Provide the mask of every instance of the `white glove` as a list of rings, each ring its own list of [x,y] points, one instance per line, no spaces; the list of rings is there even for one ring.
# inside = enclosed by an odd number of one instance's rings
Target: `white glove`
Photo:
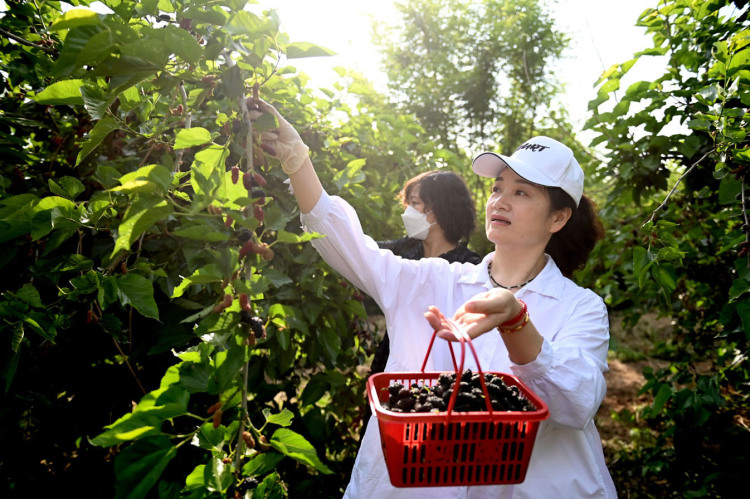
[[[270,113],[276,117],[279,125],[275,130],[263,132],[261,135],[262,142],[275,150],[275,156],[281,163],[282,169],[287,175],[291,175],[298,171],[303,165],[309,153],[309,149],[303,142],[300,136],[290,123],[283,118],[275,108],[266,102],[259,99],[258,102],[261,113]],[[257,110],[251,113],[251,119],[257,119]]]

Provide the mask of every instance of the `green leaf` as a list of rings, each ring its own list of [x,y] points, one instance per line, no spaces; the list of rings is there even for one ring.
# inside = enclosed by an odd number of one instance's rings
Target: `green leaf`
[[[104,16],[97,13],[91,10],[85,9],[71,9],[64,13],[48,28],[53,31],[75,28],[76,27],[90,25],[95,25],[99,24]]]
[[[630,85],[626,90],[625,95],[632,100],[637,97],[646,92],[654,88],[655,84],[652,82],[643,81],[639,81]]]
[[[750,335],[750,300],[743,300],[737,303],[737,312],[742,322],[743,328],[746,333],[746,335]]]
[[[159,320],[159,311],[154,298],[154,291],[152,282],[148,279],[140,275],[132,274],[121,275],[117,277],[117,287],[120,292],[120,298],[123,306],[131,304],[141,315]]]
[[[668,385],[662,384],[659,389],[654,398],[654,401],[651,408],[651,412],[652,416],[657,416],[665,406],[671,396],[673,392],[672,388]]]
[[[105,447],[109,447],[137,439],[161,434],[162,419],[157,416],[146,413],[128,413],[121,417],[111,425],[105,426],[106,430],[92,439],[90,439],[90,443],[95,446]]]
[[[79,60],[80,53],[92,38],[104,29],[98,25],[84,25],[71,28],[67,34],[61,51],[52,70],[52,76],[58,78],[64,78],[77,70],[81,69],[83,63]]]
[[[85,186],[77,178],[66,176],[59,179],[60,185],[51,179],[48,180],[48,184],[50,191],[59,196],[72,200],[85,190]]]
[[[282,428],[275,431],[269,442],[272,447],[281,453],[313,468],[325,474],[332,474],[333,472],[324,464],[318,458],[314,447],[303,437],[294,431]]]
[[[206,225],[195,225],[178,229],[171,232],[172,235],[189,239],[211,242],[220,242],[229,240],[230,236],[226,233],[213,230]]]
[[[174,149],[182,149],[205,144],[211,142],[211,134],[207,129],[200,127],[194,127],[189,129],[183,129],[178,132],[175,140]]]
[[[243,476],[255,477],[253,476],[262,476],[275,469],[280,462],[284,459],[285,455],[274,452],[264,452],[258,454],[242,467]]]
[[[328,391],[330,385],[327,378],[324,373],[318,373],[311,378],[302,392],[300,399],[301,404],[304,406],[313,404],[322,398],[324,394]]]
[[[31,284],[27,283],[15,293],[16,297],[20,299],[28,304],[32,307],[43,308],[43,306],[40,295],[37,289]]]
[[[653,276],[664,292],[665,296],[669,297],[676,288],[677,284],[676,275],[673,268],[668,265],[659,265],[652,270]]]
[[[184,362],[179,365],[179,378],[182,385],[192,393],[208,392],[209,380],[213,373],[213,369],[209,365],[192,362]]]
[[[76,166],[84,159],[113,131],[118,129],[119,127],[114,117],[107,117],[98,121],[91,131],[89,133],[88,140],[83,145],[76,159]]]
[[[241,369],[245,361],[245,350],[240,348],[233,348],[228,350],[222,351],[217,353],[215,358],[216,370],[216,390],[220,393],[230,388],[238,380]]]
[[[144,498],[158,480],[169,463],[177,454],[177,449],[167,437],[159,436],[136,442],[125,449],[115,458],[115,474],[117,478],[115,486],[116,498],[125,498],[129,499]]]
[[[722,179],[719,185],[719,203],[723,205],[734,204],[738,202],[737,197],[741,192],[742,188],[742,182],[734,178],[734,175],[725,175]]]
[[[226,440],[226,436],[225,429],[220,427],[215,429],[212,422],[207,422],[202,425],[196,434],[198,447],[209,450],[221,451]]]
[[[267,422],[281,426],[286,427],[290,425],[294,417],[293,413],[287,409],[283,409],[280,413],[274,414],[270,414],[270,409],[265,408],[263,411],[264,416]]]
[[[99,120],[107,118],[107,111],[114,100],[115,95],[111,95],[106,92],[96,84],[86,83],[81,88],[81,93],[83,97],[84,105],[93,120]]]
[[[133,172],[126,174],[119,178],[121,186],[111,189],[112,191],[125,192],[167,192],[172,182],[172,174],[168,169],[161,165],[152,164],[144,166]]]
[[[255,14],[248,11],[241,10],[234,13],[225,28],[229,34],[236,35],[248,35],[257,36],[257,32],[261,30],[265,21]]]
[[[285,52],[288,59],[313,57],[328,56],[336,55],[336,52],[308,42],[295,42],[297,43],[292,43],[286,46]]]
[[[83,80],[77,79],[70,79],[56,82],[47,87],[33,98],[38,103],[42,105],[83,105],[84,103],[80,90],[83,84]]]
[[[199,62],[203,54],[203,50],[194,37],[188,31],[172,25],[168,25],[163,29],[166,31],[164,39],[166,46],[174,53],[189,63],[194,65]]]
[[[303,243],[315,239],[321,238],[323,235],[317,234],[304,232],[301,234],[297,234],[285,231],[286,230],[279,230],[277,233],[277,242],[286,243]]]
[[[245,88],[242,73],[240,67],[236,65],[224,71],[221,76],[224,92],[227,96],[235,98],[244,95]]]
[[[730,289],[728,295],[729,300],[735,300],[742,296],[746,292],[750,291],[750,284],[747,280],[743,279],[734,279]]]
[[[170,385],[150,392],[143,396],[134,410],[134,413],[142,413],[156,416],[162,419],[168,419],[187,414],[187,409],[190,396],[187,390],[178,385]]]
[[[129,250],[134,241],[143,233],[158,221],[162,220],[171,214],[173,210],[171,206],[164,199],[153,197],[140,198],[128,208],[123,220],[117,230],[118,236],[112,253],[113,257],[119,250]]]
[[[34,209],[36,205],[39,201],[38,197],[32,194],[21,194],[0,200],[0,243],[7,241],[30,232],[32,228],[32,222],[36,213]]]

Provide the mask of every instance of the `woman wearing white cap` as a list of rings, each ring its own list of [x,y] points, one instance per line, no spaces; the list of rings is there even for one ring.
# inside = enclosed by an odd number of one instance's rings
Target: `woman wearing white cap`
[[[604,376],[609,337],[607,309],[600,297],[568,279],[583,264],[603,232],[591,201],[583,195],[583,173],[569,148],[550,138],[536,137],[523,144],[510,157],[488,153],[477,156],[472,167],[478,175],[496,178],[486,208],[486,234],[496,248],[479,264],[449,263],[441,259],[405,260],[377,247],[376,242],[364,234],[354,209],[343,200],[326,194],[309,159],[308,150],[293,127],[268,104],[262,103],[262,109],[277,116],[279,128],[263,137],[274,146],[283,169],[290,177],[305,230],[326,235],[311,242],[327,263],[377,302],[384,314],[392,345],[387,371],[419,371],[434,329],[443,329],[442,312],[462,323],[472,337],[483,371],[512,372],[548,404],[550,418],[541,423],[523,484],[458,487],[393,488],[385,466],[378,425],[370,421],[345,494],[346,498],[380,497],[395,498],[615,498],[616,492],[604,460],[601,442],[593,420],[606,391]],[[425,371],[454,371],[447,341],[434,343]],[[476,370],[474,359],[468,354],[464,368]]]

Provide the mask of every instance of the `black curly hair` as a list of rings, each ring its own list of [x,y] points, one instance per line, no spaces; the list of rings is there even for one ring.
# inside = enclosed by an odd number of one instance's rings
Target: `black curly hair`
[[[437,222],[443,230],[446,239],[453,244],[457,244],[462,240],[467,241],[476,227],[477,214],[475,204],[464,180],[458,175],[451,171],[433,170],[418,175],[408,180],[404,185],[398,197],[404,206],[408,205],[409,196],[415,187],[419,185],[419,195],[425,206],[425,213],[432,212],[435,216]]]

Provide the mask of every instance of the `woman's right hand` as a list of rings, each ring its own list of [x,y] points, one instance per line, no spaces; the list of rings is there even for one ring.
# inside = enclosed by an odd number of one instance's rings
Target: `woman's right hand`
[[[273,130],[261,133],[261,139],[263,143],[272,147],[275,151],[275,156],[281,163],[282,168],[285,173],[290,176],[298,171],[304,164],[308,156],[309,149],[302,140],[299,134],[289,122],[283,118],[279,112],[271,105],[259,98],[257,102],[259,109],[256,111],[251,111],[251,119],[255,120],[262,114],[268,113],[273,115],[276,119],[278,123],[278,127]]]

